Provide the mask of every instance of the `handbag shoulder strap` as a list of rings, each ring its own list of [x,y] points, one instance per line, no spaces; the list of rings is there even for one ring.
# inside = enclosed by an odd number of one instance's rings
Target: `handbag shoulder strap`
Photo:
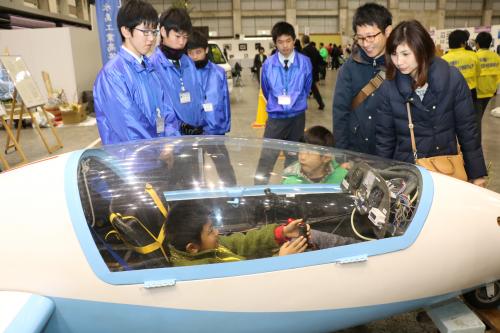
[[[416,143],[414,133],[414,125],[412,121],[411,111],[409,102],[407,102],[406,105],[408,117],[408,126],[410,130],[410,134],[412,149],[415,162],[418,158],[417,153]],[[461,154],[461,148],[457,138],[455,138],[457,145],[457,154]]]
[[[379,71],[359,92],[354,98],[352,101],[351,106],[351,110],[353,111],[361,104],[365,101],[365,99],[378,89],[384,81],[385,79],[385,72],[383,71]]]
[[[415,138],[414,133],[414,125],[412,121],[411,111],[409,102],[407,102],[406,105],[408,117],[408,126],[410,130],[410,134],[412,149],[414,157],[415,162],[416,161],[418,157],[417,156],[417,151]]]

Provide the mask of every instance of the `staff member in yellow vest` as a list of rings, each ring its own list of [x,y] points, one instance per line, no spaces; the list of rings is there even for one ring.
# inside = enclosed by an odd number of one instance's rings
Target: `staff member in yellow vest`
[[[448,40],[450,50],[446,54],[442,56],[442,59],[446,60],[450,65],[456,67],[464,77],[471,92],[473,101],[475,102],[477,98],[477,94],[476,90],[477,84],[477,79],[480,74],[479,60],[475,52],[464,49],[468,39],[468,33],[463,30],[455,30],[450,33]]]
[[[500,56],[496,53],[490,50],[489,49],[492,43],[492,37],[490,33],[486,32],[480,32],[475,38],[478,50],[476,54],[478,55],[481,71],[477,83],[477,100],[475,104],[477,116],[479,132],[481,135],[481,123],[484,112],[490,100],[496,93],[500,79]]]

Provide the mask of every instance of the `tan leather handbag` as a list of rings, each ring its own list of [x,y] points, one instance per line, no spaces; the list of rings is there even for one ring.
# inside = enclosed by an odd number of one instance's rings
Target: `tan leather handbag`
[[[415,162],[415,164],[419,165],[431,171],[433,171],[465,181],[469,180],[465,170],[463,156],[457,143],[458,151],[458,155],[444,155],[425,158],[418,158],[415,139],[414,132],[414,126],[412,120],[410,108],[410,104],[406,103],[407,109],[411,141]]]

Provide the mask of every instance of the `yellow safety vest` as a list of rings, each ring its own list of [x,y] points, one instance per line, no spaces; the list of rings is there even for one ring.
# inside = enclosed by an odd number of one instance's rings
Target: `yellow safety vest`
[[[480,70],[479,61],[477,56],[475,52],[467,50],[464,48],[458,48],[456,49],[450,49],[447,54],[443,55],[442,59],[446,60],[449,64],[457,68],[461,73],[467,82],[468,85],[471,90],[477,87],[477,79],[480,74]]]
[[[485,98],[492,97],[495,93],[500,82],[500,57],[498,54],[487,49],[480,49],[476,54],[478,55],[481,70],[480,75],[478,79],[477,86],[477,94],[478,98]]]

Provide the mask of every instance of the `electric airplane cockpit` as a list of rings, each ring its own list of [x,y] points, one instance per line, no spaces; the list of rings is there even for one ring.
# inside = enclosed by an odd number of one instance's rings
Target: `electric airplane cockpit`
[[[117,271],[167,267],[171,266],[167,242],[168,211],[174,204],[192,199],[209,208],[211,220],[222,236],[238,232],[246,232],[272,223],[285,224],[292,219],[301,219],[313,229],[354,239],[358,242],[374,241],[403,235],[411,223],[422,192],[422,178],[418,168],[411,165],[335,149],[304,144],[269,140],[233,139],[214,137],[203,137],[179,140],[163,140],[132,143],[87,150],[81,156],[78,162],[78,188],[86,221],[96,247],[110,271]],[[289,181],[290,170],[306,178],[306,162],[299,160],[299,154],[305,153],[328,157],[324,167],[327,173],[337,172],[342,176],[333,183],[321,182]],[[266,152],[288,155],[297,159],[290,166],[284,167],[284,159],[279,157],[265,184],[260,181],[263,177],[257,173],[257,160]]]

